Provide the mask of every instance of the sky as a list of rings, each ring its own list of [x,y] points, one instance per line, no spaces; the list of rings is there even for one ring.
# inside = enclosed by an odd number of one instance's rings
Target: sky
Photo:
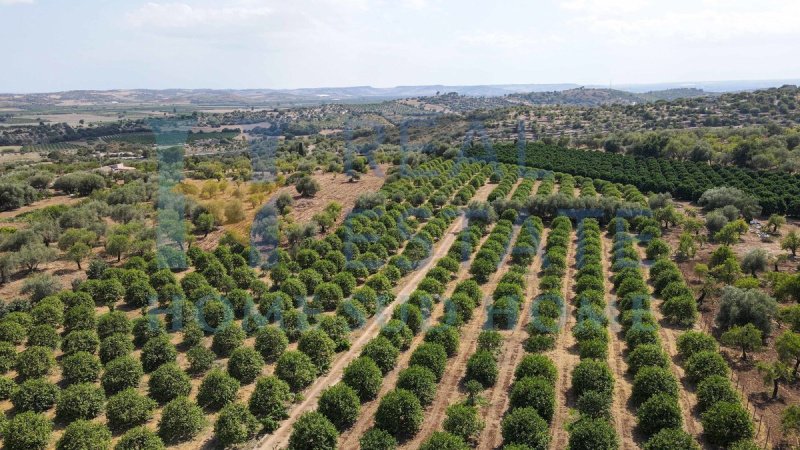
[[[0,92],[44,92],[83,89],[174,88],[212,88],[217,89],[424,85],[434,84],[457,85],[536,83],[621,84],[690,81],[800,79],[800,25],[800,1],[794,0],[363,0],[69,0],[0,0]]]

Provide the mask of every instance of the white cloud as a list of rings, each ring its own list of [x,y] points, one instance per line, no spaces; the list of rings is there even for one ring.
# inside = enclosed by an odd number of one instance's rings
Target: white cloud
[[[234,25],[241,25],[267,17],[273,12],[272,8],[256,2],[245,2],[229,6],[194,6],[183,2],[165,3],[150,2],[126,15],[127,22],[135,27],[180,28],[212,27],[216,28]]]
[[[0,0],[0,5],[6,6],[5,5],[26,4],[33,4],[35,0]]]
[[[459,37],[460,41],[470,46],[509,50],[530,50],[530,47],[556,44],[564,41],[559,35],[551,34],[540,36],[534,36],[522,33],[497,32],[483,31],[476,31]]]
[[[639,11],[648,6],[651,2],[647,0],[560,0],[560,6],[564,9],[581,13],[613,15],[628,13]]]

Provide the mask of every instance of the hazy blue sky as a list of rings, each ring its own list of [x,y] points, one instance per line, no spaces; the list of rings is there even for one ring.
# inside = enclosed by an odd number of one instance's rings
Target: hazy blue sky
[[[380,87],[421,84],[581,83],[590,84],[800,78],[800,25],[800,1],[794,0],[479,0],[155,0],[0,0],[0,92],[26,92],[80,89],[141,88],[277,88],[370,85]]]

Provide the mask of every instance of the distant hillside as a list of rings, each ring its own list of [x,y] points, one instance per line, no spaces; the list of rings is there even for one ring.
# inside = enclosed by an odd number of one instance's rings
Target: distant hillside
[[[697,88],[675,88],[656,91],[651,91],[639,94],[635,94],[646,101],[653,101],[664,100],[669,101],[681,98],[691,98],[708,96],[712,94]]]
[[[532,105],[596,106],[616,104],[631,105],[662,100],[670,101],[681,98],[689,98],[702,97],[710,95],[701,89],[693,88],[677,88],[641,93],[633,93],[616,89],[602,88],[581,88],[547,92],[533,92],[522,94],[510,94],[508,98]]]

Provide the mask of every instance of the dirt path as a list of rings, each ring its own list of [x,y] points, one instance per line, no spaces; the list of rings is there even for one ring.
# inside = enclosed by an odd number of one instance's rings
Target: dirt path
[[[508,408],[509,401],[508,397],[514,378],[514,373],[517,366],[526,353],[524,349],[524,342],[527,336],[526,327],[530,318],[531,303],[537,294],[539,273],[542,267],[543,245],[550,229],[544,229],[540,238],[540,245],[533,263],[529,270],[525,295],[525,300],[520,318],[514,328],[509,331],[501,331],[504,336],[502,353],[498,362],[498,374],[497,383],[489,389],[485,396],[488,402],[481,410],[481,415],[485,423],[485,427],[479,438],[477,448],[486,449],[499,447],[502,443],[502,439],[500,431],[503,414]]]
[[[686,430],[703,448],[709,448],[703,439],[702,426],[699,417],[692,413],[696,410],[697,402],[697,397],[693,386],[686,379],[684,369],[677,362],[678,358],[677,339],[681,331],[665,321],[661,311],[662,299],[653,297],[651,310],[659,325],[659,335],[662,341],[662,346],[670,358],[670,369],[681,384],[679,391],[679,402]],[[648,264],[642,264],[643,275],[652,291],[649,273],[650,269]],[[642,247],[636,246],[640,258],[644,261],[645,255]],[[699,332],[699,326],[696,322],[695,329]]]
[[[400,449],[417,449],[433,432],[440,430],[445,419],[447,407],[460,400],[463,395],[460,390],[460,383],[465,374],[467,361],[474,352],[477,346],[477,339],[487,321],[492,295],[501,277],[508,271],[510,255],[512,249],[521,229],[520,225],[514,225],[508,249],[503,257],[499,268],[492,276],[487,283],[482,286],[483,299],[474,317],[460,331],[460,342],[459,349],[456,355],[448,360],[447,368],[438,386],[435,399],[426,412],[421,430],[411,439],[402,445]]]
[[[568,268],[564,278],[562,287],[565,300],[564,314],[561,319],[560,329],[555,349],[547,354],[557,366],[558,374],[555,387],[556,399],[555,411],[551,425],[552,438],[550,448],[556,450],[567,449],[569,436],[565,427],[569,417],[569,409],[573,406],[575,401],[574,394],[571,388],[571,372],[578,363],[579,359],[576,343],[571,331],[575,323],[574,308],[572,302],[566,300],[572,297],[572,283],[575,271],[575,234],[573,230],[570,234],[570,239],[567,251]]]
[[[608,359],[609,365],[614,374],[615,380],[612,407],[612,421],[620,441],[620,449],[639,449],[634,436],[634,431],[637,424],[634,409],[630,402],[632,391],[632,377],[627,373],[628,367],[626,360],[626,346],[619,321],[619,311],[614,287],[611,278],[613,274],[610,269],[610,260],[613,247],[607,235],[603,234],[601,238],[602,254],[601,260],[603,268],[606,297],[606,314],[610,322],[609,330],[610,346]]]
[[[359,356],[364,345],[377,334],[384,323],[389,320],[394,307],[405,301],[432,267],[445,255],[456,238],[457,233],[463,228],[466,221],[465,217],[462,213],[451,225],[446,232],[445,236],[438,242],[431,257],[421,267],[416,270],[401,289],[396,292],[396,299],[368,322],[360,336],[353,340],[351,347],[348,351],[344,352],[334,361],[329,372],[319,378],[303,393],[304,399],[290,410],[288,418],[282,422],[278,429],[258,443],[257,448],[262,449],[272,449],[285,447],[291,434],[293,424],[300,415],[306,412],[315,410],[319,396],[324,389],[333,385],[339,381],[346,366]]]

